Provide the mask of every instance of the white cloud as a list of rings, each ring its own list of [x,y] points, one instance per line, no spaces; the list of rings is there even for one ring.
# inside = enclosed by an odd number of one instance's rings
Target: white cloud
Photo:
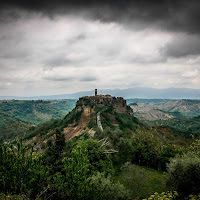
[[[176,33],[160,31],[152,29],[147,29],[139,30],[129,29],[117,23],[104,23],[74,16],[62,16],[51,19],[50,18],[35,14],[9,23],[0,30],[0,50],[2,53],[0,57],[0,83],[9,89],[5,90],[0,88],[2,95],[32,95],[51,94],[68,93],[83,90],[89,90],[95,87],[104,89],[109,88],[124,88],[138,86],[161,87],[186,87],[199,88],[200,83],[197,78],[199,75],[199,55],[185,58],[168,58],[163,55],[161,50],[176,37]]]
[[[189,78],[196,77],[198,75],[199,71],[196,69],[193,71],[187,71],[182,74],[183,77]]]

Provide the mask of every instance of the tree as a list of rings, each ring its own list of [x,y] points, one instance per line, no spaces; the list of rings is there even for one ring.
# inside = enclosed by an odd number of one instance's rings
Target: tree
[[[48,175],[46,167],[43,164],[43,157],[39,154],[34,154],[33,149],[29,152],[27,149],[27,147],[22,144],[22,139],[19,140],[16,147],[6,144],[0,145],[0,192],[7,194],[7,193],[14,194],[25,194],[34,199],[42,190],[45,184],[46,179]]]
[[[171,189],[176,191],[181,195],[186,197],[190,194],[191,194],[195,195],[199,193],[200,183],[200,158],[194,155],[194,154],[188,153],[190,154],[185,154],[181,156],[179,155],[178,155],[174,158],[170,160],[170,162],[167,166],[167,184]]]
[[[62,169],[62,159],[64,158],[63,156],[63,152],[65,145],[65,140],[64,136],[59,129],[56,129],[55,131],[56,139],[55,137],[55,142],[51,141],[48,141],[47,151],[45,153],[45,161],[49,169],[50,175],[54,175],[56,172],[60,172]]]
[[[99,142],[92,140],[87,140],[85,141],[79,141],[72,151],[70,157],[64,158],[63,162],[64,166],[64,174],[60,173],[56,173],[54,177],[54,183],[57,189],[62,196],[61,198],[66,199],[93,199],[93,194],[95,190],[94,184],[91,184],[91,177],[98,174],[100,172],[106,176],[113,173],[113,167],[109,155],[104,153],[104,148],[100,146]]]

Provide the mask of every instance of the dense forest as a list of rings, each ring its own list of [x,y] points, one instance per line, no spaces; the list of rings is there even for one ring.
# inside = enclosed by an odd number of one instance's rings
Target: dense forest
[[[72,124],[75,128],[83,115],[83,110],[78,111],[74,109],[62,119],[51,120],[42,124],[30,128],[25,131],[23,138],[19,139],[15,142],[5,142],[0,145],[0,191],[2,199],[47,199],[52,200],[56,199],[60,200],[69,199],[94,199],[98,200],[109,199],[123,200],[134,199],[150,199],[148,200],[169,199],[200,199],[198,196],[200,191],[200,140],[197,138],[187,138],[182,135],[174,134],[176,130],[169,127],[162,127],[158,126],[153,128],[145,125],[132,115],[126,114],[116,113],[111,105],[103,108],[91,105],[94,112],[90,115],[90,120],[85,131],[70,140],[65,140],[65,127]],[[101,121],[104,131],[100,130],[96,122],[96,114],[101,111]],[[96,132],[93,136],[88,130],[92,129]]]

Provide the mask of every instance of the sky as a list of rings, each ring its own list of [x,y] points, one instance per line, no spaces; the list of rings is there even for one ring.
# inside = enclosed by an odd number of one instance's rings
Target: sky
[[[199,23],[200,15],[200,1],[196,0],[103,0],[75,0],[71,1],[59,0],[25,0],[1,0],[0,5],[0,96],[22,96],[51,95],[72,93],[80,91],[91,90],[95,88],[104,89],[120,89],[138,87],[169,88],[189,88],[200,89],[200,27]]]

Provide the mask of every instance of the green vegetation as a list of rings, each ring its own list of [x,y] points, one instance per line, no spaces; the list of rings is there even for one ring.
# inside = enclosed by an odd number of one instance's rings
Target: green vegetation
[[[51,119],[59,119],[63,118],[66,114],[74,108],[76,100],[55,100],[49,101],[37,100],[35,101],[31,100],[25,101],[27,100],[1,100],[0,103],[0,142],[3,142],[5,140],[14,140],[20,136],[24,136],[26,131],[30,128],[33,128],[34,126],[50,120]]]
[[[178,154],[175,158],[171,159],[171,161],[168,165],[167,172],[168,178],[167,183],[172,190],[176,190],[182,197],[187,196],[191,194],[197,194],[199,193],[200,183],[200,159],[199,157],[194,155],[195,154],[188,153],[190,154],[185,154],[182,156],[178,156]]]
[[[133,102],[129,104],[133,106],[134,114],[146,124],[151,127],[156,126],[171,127],[169,128],[175,129],[174,134],[178,136],[190,138],[195,137],[199,137],[200,135],[200,100],[192,100],[188,99],[178,100],[159,100],[161,101],[154,99],[139,99],[137,100],[141,103],[137,105],[137,101],[131,101]]]
[[[179,115],[177,118],[168,120],[158,120],[150,122],[146,122],[148,123],[148,125],[152,126],[156,125],[170,127],[174,129],[176,130],[173,132],[177,132],[175,134],[183,137],[187,137],[189,138],[196,137],[200,137],[200,115],[195,117],[189,118],[183,117]]]
[[[171,192],[167,191],[169,192],[163,192],[160,194],[159,194],[156,192],[149,197],[150,198],[144,199],[142,200],[174,200],[179,198],[179,193],[178,195],[177,191]]]
[[[131,197],[134,198],[138,196],[141,198],[145,198],[145,197],[149,196],[156,191],[159,192],[167,191],[167,190],[165,182],[165,176],[163,172],[159,171],[153,169],[132,164],[128,162],[121,166],[121,168],[116,176],[116,180],[117,180],[124,185],[127,190],[128,190]]]
[[[97,200],[127,200],[146,199],[150,200],[157,199],[198,199],[198,195],[200,186],[200,146],[199,139],[186,139],[175,134],[176,129],[172,129],[168,127],[158,127],[150,128],[144,125],[137,119],[131,115],[116,113],[111,106],[93,107],[94,112],[91,113],[90,122],[86,126],[94,130],[95,134],[92,138],[87,132],[88,128],[82,134],[65,142],[64,128],[70,125],[71,128],[76,127],[84,115],[83,109],[75,109],[70,112],[62,119],[52,119],[37,126],[26,129],[23,135],[25,144],[24,146],[21,140],[13,144],[8,143],[0,144],[0,192],[3,199],[17,196],[18,199],[25,197],[31,199],[35,199],[62,200],[67,199],[88,200],[92,199]],[[101,113],[101,122],[104,130],[102,131],[97,127],[96,122],[97,111]]]
[[[22,145],[22,140],[20,140],[15,148],[13,145],[0,145],[0,185],[1,191],[5,194],[27,194],[30,198],[34,197],[39,194],[41,190],[44,185],[48,175],[47,169],[43,164],[43,159],[42,155],[36,155],[32,150],[28,152],[26,147]]]

